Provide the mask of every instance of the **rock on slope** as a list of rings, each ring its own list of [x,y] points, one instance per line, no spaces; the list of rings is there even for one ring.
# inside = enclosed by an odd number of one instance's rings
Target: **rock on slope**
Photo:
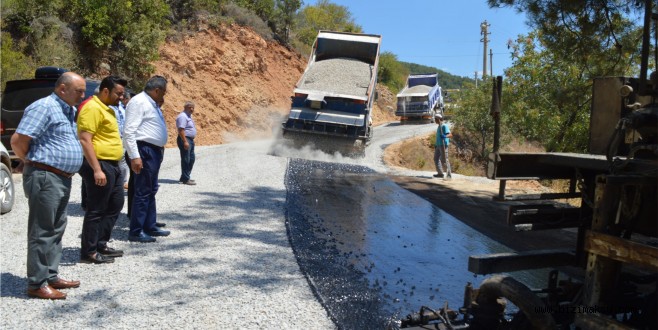
[[[236,25],[228,25],[213,29],[203,29],[194,34],[171,38],[160,48],[160,59],[154,63],[157,74],[167,78],[169,85],[163,108],[169,131],[168,147],[175,146],[176,137],[175,118],[182,109],[185,101],[190,100],[196,103],[195,121],[199,130],[196,142],[199,146],[226,143],[233,139],[265,138],[272,135],[272,130],[278,126],[289,109],[292,92],[306,65],[306,59],[296,52],[285,47],[274,41],[267,41],[249,28]],[[375,124],[395,119],[392,109],[384,95],[390,94],[378,87],[380,98],[372,114]]]

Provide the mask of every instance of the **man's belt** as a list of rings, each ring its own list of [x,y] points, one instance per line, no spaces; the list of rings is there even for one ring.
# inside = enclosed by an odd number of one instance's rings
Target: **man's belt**
[[[53,173],[67,178],[71,178],[75,173],[71,173],[65,172],[59,169],[46,164],[41,163],[28,160],[25,160],[25,165],[36,168],[48,171]]]
[[[135,142],[137,142],[138,146],[141,145],[145,145],[153,148],[160,149],[164,149],[164,147],[158,146],[154,144],[147,142],[139,140]]]

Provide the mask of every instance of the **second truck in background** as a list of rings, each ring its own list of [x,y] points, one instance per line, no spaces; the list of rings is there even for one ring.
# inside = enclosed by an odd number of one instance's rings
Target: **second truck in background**
[[[438,82],[438,74],[435,73],[431,74],[412,74],[408,76],[406,85],[401,92],[397,94],[397,109],[395,113],[403,121],[410,119],[427,119],[431,120],[436,113],[442,114],[444,106],[442,90]]]

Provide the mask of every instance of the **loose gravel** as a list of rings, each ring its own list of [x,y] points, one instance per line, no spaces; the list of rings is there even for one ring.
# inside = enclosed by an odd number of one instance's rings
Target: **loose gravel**
[[[401,92],[397,95],[402,96],[409,94],[418,93],[429,93],[433,87],[428,86],[424,85],[418,85],[406,89]]]
[[[62,301],[31,299],[26,294],[26,263],[27,201],[23,193],[21,176],[14,175],[17,196],[14,209],[0,218],[0,227],[3,237],[0,241],[0,329],[70,328],[81,329],[101,328],[124,329],[148,328],[169,329],[336,329],[326,311],[312,292],[309,283],[300,270],[287,237],[285,222],[286,191],[284,176],[289,163],[287,158],[268,155],[272,140],[196,148],[197,158],[193,174],[197,186],[179,185],[180,167],[179,151],[175,148],[166,150],[159,181],[161,186],[157,196],[158,221],[166,223],[172,234],[149,244],[132,243],[127,240],[129,223],[124,210],[116,225],[110,246],[125,251],[125,255],[112,264],[96,265],[79,263],[80,233],[84,214],[80,207],[80,176],[74,176],[69,208],[68,226],[63,239],[64,248],[60,271],[61,277],[82,281],[81,287],[67,290],[68,298]],[[365,158],[357,160],[310,151],[308,156],[321,160],[363,164],[379,172],[391,172],[381,161],[384,146],[409,137],[425,134],[436,129],[436,125],[402,126],[395,123],[376,128],[373,143],[368,147]],[[410,172],[406,175],[432,176],[430,172]],[[394,169],[393,174],[403,174]]]
[[[302,89],[317,90],[341,94],[360,96],[365,96],[372,77],[373,66],[367,63],[348,58],[335,58],[315,62],[304,75],[301,85],[297,87]]]
[[[112,264],[95,265],[79,263],[80,236],[83,214],[80,205],[80,177],[75,175],[69,207],[68,227],[63,238],[64,249],[60,270],[61,277],[82,281],[80,288],[63,290],[69,294],[67,300],[53,301],[28,298],[26,294],[26,255],[27,207],[20,176],[15,175],[17,196],[14,210],[2,216],[0,224],[3,235],[0,252],[1,281],[0,314],[0,329],[91,329],[101,328],[124,329],[335,329],[334,325],[312,292],[296,261],[286,234],[284,209],[286,194],[283,178],[288,159],[265,155],[270,142],[252,142],[219,146],[197,148],[197,159],[193,173],[197,186],[179,185],[180,161],[178,149],[167,149],[160,174],[160,189],[157,196],[158,221],[166,223],[171,235],[149,244],[132,243],[127,240],[129,223],[124,210],[113,232],[114,239],[109,245],[126,252]]]

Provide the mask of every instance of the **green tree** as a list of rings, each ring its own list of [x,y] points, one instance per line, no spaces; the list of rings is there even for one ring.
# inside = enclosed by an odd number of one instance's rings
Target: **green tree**
[[[556,59],[576,63],[588,77],[632,74],[636,73],[641,38],[640,29],[641,25],[642,1],[628,0],[601,1],[596,0],[488,0],[491,7],[510,6],[528,14],[529,24],[540,33],[536,36],[544,48],[553,53]]]
[[[0,39],[1,47],[0,51],[2,55],[1,57],[0,76],[2,90],[4,91],[5,83],[10,80],[33,78],[34,69],[30,59],[21,52],[21,47],[14,44],[13,40],[9,34],[3,31]]]
[[[524,54],[514,59],[513,66],[506,71],[504,112],[508,115],[509,128],[530,140],[542,141],[548,151],[571,151],[584,152],[587,144],[589,107],[591,99],[591,81],[583,68],[571,61],[565,61],[555,54],[541,47],[537,31],[526,37],[519,37],[514,51]]]
[[[152,72],[153,68],[149,63],[157,59],[159,46],[164,39],[169,23],[167,19],[170,12],[168,5],[162,0],[116,0],[111,3],[103,0],[74,0],[72,4],[72,11],[79,13],[78,24],[81,30],[81,41],[85,53],[91,61],[89,65],[93,71],[102,63],[108,62],[114,72],[125,75],[134,79],[142,80]]]
[[[313,43],[317,35],[319,30],[328,30],[340,32],[345,32],[362,33],[362,28],[354,22],[352,16],[347,7],[331,3],[329,0],[321,0],[314,6],[307,6],[303,7],[298,16],[298,28],[296,32],[297,38],[302,44],[310,47]]]
[[[292,29],[294,29],[295,20],[295,16],[302,4],[302,0],[276,0],[275,16],[276,24],[274,29],[276,34],[280,36],[282,40],[287,44],[290,40],[290,33]]]
[[[262,19],[266,22],[270,22],[274,16],[275,8],[275,0],[233,0],[234,3],[253,12]]]
[[[492,80],[488,79],[480,83],[476,87],[467,83],[456,97],[455,102],[459,105],[452,115],[452,120],[456,128],[454,132],[460,132],[462,147],[474,151],[476,156],[481,160],[485,160],[493,145],[493,137],[494,121],[489,114],[491,105],[492,85]]]
[[[404,65],[397,60],[397,56],[390,52],[384,52],[379,56],[378,78],[379,82],[389,88],[392,92],[396,93],[404,87],[409,72]]]

